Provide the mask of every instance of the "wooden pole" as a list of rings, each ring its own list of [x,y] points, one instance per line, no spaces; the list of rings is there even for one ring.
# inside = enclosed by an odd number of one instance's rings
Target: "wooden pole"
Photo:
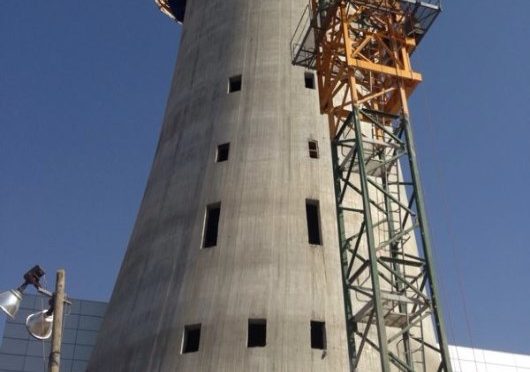
[[[65,295],[65,270],[61,269],[56,272],[56,282],[53,316],[52,340],[51,345],[51,351],[49,357],[49,372],[59,372],[60,366],[60,356],[62,336],[63,314]]]

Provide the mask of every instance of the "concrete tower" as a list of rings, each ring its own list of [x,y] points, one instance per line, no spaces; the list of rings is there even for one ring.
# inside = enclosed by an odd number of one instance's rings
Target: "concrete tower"
[[[313,371],[341,371],[347,369],[347,348],[329,140],[326,118],[320,115],[317,90],[306,88],[304,69],[291,65],[289,43],[306,3],[302,0],[190,0],[187,4],[179,53],[158,147],[137,219],[88,371]],[[248,347],[249,323],[266,324],[266,346]],[[324,322],[326,350],[311,349],[311,322]],[[320,244],[309,244],[306,205],[320,220]],[[199,351],[183,354],[184,334],[199,326],[200,331]],[[213,226],[218,206],[220,210],[216,240],[208,236],[208,218]],[[309,156],[309,141],[316,145],[316,159]],[[224,151],[223,144],[229,144],[227,160],[221,161]],[[315,334],[323,323],[312,323]]]
[[[189,0],[157,1],[171,6],[171,13],[183,22],[180,50],[155,158],[134,229],[89,367],[89,372],[217,371],[346,371],[350,368],[352,348],[346,335],[359,331],[346,323],[344,292],[340,245],[336,201],[332,154],[328,119],[321,114],[314,73],[292,65],[290,43],[308,0]],[[421,302],[381,307],[402,301],[407,293],[398,286],[401,295],[394,295],[387,285],[384,299],[376,298],[378,328],[393,328],[388,334],[397,339],[399,326],[409,338],[408,311],[416,309]],[[358,371],[381,371],[374,343],[366,346]],[[370,302],[357,295],[355,307],[360,323],[371,324]],[[395,259],[399,252],[417,253],[415,237],[409,233],[405,249],[394,247],[389,261],[398,266],[407,262]],[[435,343],[428,312],[420,320],[431,345]],[[437,360],[423,355],[421,370],[436,370]],[[355,231],[362,219],[344,219]],[[365,286],[370,277],[364,274],[353,279]],[[361,196],[348,196],[349,202],[362,204]],[[384,356],[401,353],[399,343]],[[389,231],[375,225],[379,230],[382,243]],[[359,252],[368,252],[370,244],[361,243]],[[383,312],[393,317],[394,325],[382,317]],[[423,288],[415,289],[416,296],[424,297]],[[365,335],[376,333],[367,325]],[[401,203],[394,198],[389,208]],[[414,267],[424,265],[420,259]],[[380,130],[378,139],[385,137]]]

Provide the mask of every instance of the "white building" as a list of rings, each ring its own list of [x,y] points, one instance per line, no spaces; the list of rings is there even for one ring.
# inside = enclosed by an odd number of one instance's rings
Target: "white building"
[[[530,355],[515,354],[511,353],[470,348],[458,346],[450,346],[451,359],[454,372],[530,372]]]

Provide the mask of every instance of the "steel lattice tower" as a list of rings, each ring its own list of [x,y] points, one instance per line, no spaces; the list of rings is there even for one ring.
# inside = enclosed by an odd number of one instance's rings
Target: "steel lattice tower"
[[[367,347],[379,354],[381,371],[394,369],[406,371],[423,370],[451,370],[431,248],[429,232],[409,115],[408,98],[421,81],[421,75],[412,69],[410,57],[440,12],[440,1],[384,0],[311,0],[291,42],[293,64],[317,70],[321,112],[327,114],[331,140],[335,190],[350,364],[352,371],[357,368]],[[430,363],[427,357],[427,349],[439,355]],[[434,337],[429,337],[430,323],[434,322]],[[435,369],[436,359],[440,361]]]

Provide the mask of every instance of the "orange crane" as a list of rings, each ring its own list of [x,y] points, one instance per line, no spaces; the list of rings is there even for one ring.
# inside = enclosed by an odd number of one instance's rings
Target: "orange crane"
[[[408,99],[423,77],[413,70],[410,57],[441,11],[439,0],[310,0],[291,41],[292,63],[316,71],[321,112],[328,116],[333,165],[348,343],[351,371],[357,370],[368,349],[378,354],[382,371],[451,371],[449,355],[422,191],[409,112]]]

